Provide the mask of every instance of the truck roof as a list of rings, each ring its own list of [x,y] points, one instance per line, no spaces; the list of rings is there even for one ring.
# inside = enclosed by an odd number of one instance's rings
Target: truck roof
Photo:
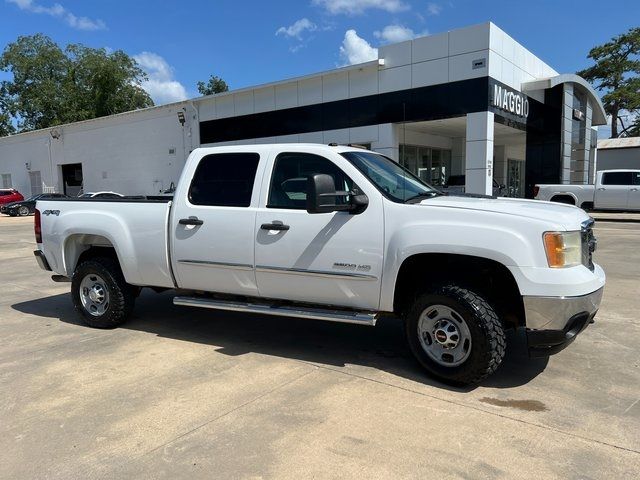
[[[268,144],[255,144],[233,145],[206,147],[200,147],[193,150],[204,151],[208,153],[213,153],[217,151],[231,151],[259,149],[275,149],[298,148],[311,148],[316,149],[319,151],[330,151],[340,153],[351,151],[369,151],[361,146],[354,144],[345,144],[347,145],[333,143],[329,144],[309,143],[270,143]]]

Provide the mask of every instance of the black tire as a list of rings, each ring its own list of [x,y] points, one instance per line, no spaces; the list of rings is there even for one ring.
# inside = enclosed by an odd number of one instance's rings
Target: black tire
[[[426,293],[417,297],[411,306],[405,319],[405,333],[411,351],[421,365],[434,376],[446,383],[457,385],[467,385],[477,383],[489,376],[499,367],[505,355],[506,343],[503,326],[495,311],[484,298],[470,290],[453,285],[447,285],[437,288],[431,293]],[[466,359],[463,363],[455,366],[447,366],[437,362],[428,355],[421,343],[419,336],[418,327],[421,315],[428,307],[435,305],[443,305],[457,311],[466,324],[471,337],[470,350]]]
[[[28,216],[30,212],[29,213],[29,208],[25,206],[21,206],[18,210],[18,215],[21,216]]]
[[[118,262],[114,259],[105,257],[98,257],[81,263],[77,266],[72,278],[71,289],[73,303],[75,308],[81,315],[85,323],[91,327],[105,329],[114,328],[125,322],[131,314],[135,301],[135,291],[133,287],[126,283]],[[108,293],[108,305],[103,313],[97,316],[84,307],[81,297],[81,285],[83,280],[92,274],[98,275],[103,280]]]

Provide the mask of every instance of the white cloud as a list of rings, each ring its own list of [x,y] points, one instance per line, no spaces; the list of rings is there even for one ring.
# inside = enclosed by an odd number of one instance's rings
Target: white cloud
[[[103,21],[98,19],[94,20],[87,17],[78,17],[58,3],[53,4],[51,7],[46,7],[36,3],[32,0],[5,0],[9,3],[12,3],[22,10],[37,14],[44,14],[56,18],[60,18],[73,28],[86,31],[105,30],[107,27]]]
[[[401,42],[412,39],[418,36],[411,28],[405,27],[401,25],[389,25],[384,27],[382,31],[375,31],[374,34],[375,37],[386,43],[396,43]],[[426,31],[418,35],[425,35],[428,33]]]
[[[291,25],[287,27],[281,27],[276,31],[276,35],[282,35],[289,38],[295,38],[301,41],[302,37],[302,34],[306,31],[312,32],[317,30],[317,26],[307,18],[303,18],[298,20]]]
[[[151,52],[143,52],[133,57],[140,66],[148,75],[148,80],[142,83],[142,87],[152,98],[156,104],[162,104],[175,102],[187,99],[187,94],[186,90],[182,84],[174,79],[174,73],[172,68],[163,57]]]
[[[356,64],[378,59],[378,49],[373,47],[364,39],[358,36],[355,30],[351,29],[346,31],[340,50],[340,56],[344,59],[347,64]]]
[[[428,3],[427,8],[427,10],[428,14],[433,15],[435,16],[440,14],[442,10],[442,6],[438,4],[434,3]]]
[[[410,6],[402,0],[313,0],[313,4],[320,6],[325,9],[328,13],[336,15],[341,14],[356,15],[361,14],[370,9],[377,9],[392,13],[409,10]]]

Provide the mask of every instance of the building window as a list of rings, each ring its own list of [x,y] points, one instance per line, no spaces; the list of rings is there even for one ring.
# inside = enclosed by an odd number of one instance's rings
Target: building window
[[[35,195],[43,193],[42,183],[41,176],[41,171],[32,171],[29,172],[31,192],[32,195]]]
[[[250,203],[259,159],[259,153],[229,153],[206,155],[200,162],[195,172],[189,191],[189,199],[192,204],[197,205],[235,207],[248,207]]]
[[[441,186],[447,183],[448,178],[451,174],[451,150],[429,147],[409,145],[400,144],[400,163],[406,168],[416,175],[422,180],[434,186]]]
[[[12,187],[11,174],[2,174],[1,177],[2,188],[10,188]]]

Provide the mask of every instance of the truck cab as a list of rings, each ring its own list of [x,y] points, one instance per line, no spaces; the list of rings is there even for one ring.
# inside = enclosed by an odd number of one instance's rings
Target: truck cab
[[[630,210],[640,210],[640,170],[620,170],[614,170],[598,171],[596,175],[596,179],[594,203],[594,208],[599,209]]]

